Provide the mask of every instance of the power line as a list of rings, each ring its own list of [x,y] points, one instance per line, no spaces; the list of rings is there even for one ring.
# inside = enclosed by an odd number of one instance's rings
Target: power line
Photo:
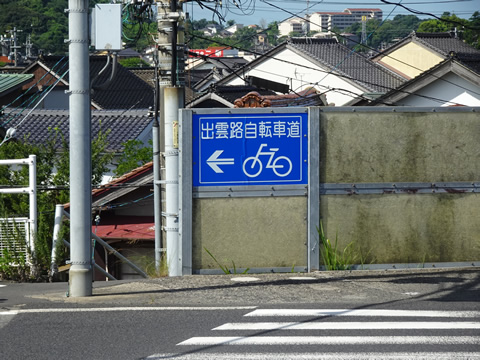
[[[397,59],[388,54],[384,56],[397,61],[412,68],[421,72],[423,72],[423,70],[405,62]],[[460,85],[454,83],[441,77],[438,77],[432,74],[429,76],[432,76],[439,80],[444,81],[450,84],[463,89],[465,90],[472,91]],[[319,25],[314,23],[308,19],[302,18],[300,18],[308,22],[316,25],[322,28],[322,29],[326,29],[325,28]],[[381,52],[373,48],[367,46],[363,44],[363,46],[364,46],[373,51],[379,53],[377,54],[381,54]],[[278,6],[271,4],[265,0],[260,0],[262,1],[269,5],[273,7],[278,8]],[[333,33],[338,36],[345,38],[344,36],[332,30],[329,30]],[[296,15],[286,10],[282,10],[284,11],[291,14],[291,15],[296,16]],[[360,45],[362,45],[361,43],[357,41],[352,41]],[[480,95],[480,94],[477,93],[473,91],[472,92],[478,95]],[[361,81],[365,83],[367,82],[363,81]],[[361,80],[356,80],[359,81]]]

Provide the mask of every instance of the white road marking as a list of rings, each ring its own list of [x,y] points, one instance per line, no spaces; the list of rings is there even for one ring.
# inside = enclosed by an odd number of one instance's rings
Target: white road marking
[[[298,316],[308,316],[312,317],[325,316],[363,316],[367,317],[374,316],[403,317],[449,317],[447,318],[455,317],[459,318],[476,317],[480,317],[480,311],[440,311],[418,310],[399,310],[377,309],[258,309],[243,316],[245,316]]]
[[[182,346],[188,345],[201,346],[240,345],[336,345],[371,345],[398,344],[402,345],[409,344],[448,345],[460,344],[465,345],[478,345],[480,342],[480,337],[474,336],[377,336],[277,336],[254,336],[252,337],[193,337],[178,344]]]
[[[227,323],[211,330],[377,330],[400,329],[480,329],[480,322],[311,322],[307,323],[295,322],[261,322],[257,323]]]
[[[8,285],[1,285],[0,283],[0,287],[6,287]]]
[[[257,306],[234,306],[230,307],[119,307],[101,308],[103,307],[95,308],[57,308],[35,309],[23,309],[0,312],[0,315],[14,315],[18,314],[41,313],[70,313],[93,312],[108,312],[131,311],[207,311],[240,310],[248,310],[255,309]]]
[[[261,280],[259,278],[251,277],[237,277],[235,278],[231,278],[231,281],[236,282],[253,282]]]
[[[480,359],[480,353],[464,352],[454,353],[456,352],[434,353],[421,352],[409,353],[384,353],[380,352],[374,353],[290,353],[217,353],[200,353],[196,352],[192,354],[155,354],[147,357],[145,360],[175,359],[180,360],[376,360],[380,359],[385,360],[409,360],[413,359],[418,360],[473,360]]]

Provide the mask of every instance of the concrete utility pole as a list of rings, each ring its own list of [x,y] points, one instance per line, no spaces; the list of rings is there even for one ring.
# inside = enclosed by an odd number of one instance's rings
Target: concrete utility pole
[[[89,65],[89,35],[88,18],[89,0],[69,0],[68,16],[69,20],[69,96],[70,142],[70,193],[71,267],[69,273],[69,296],[75,297],[92,296],[91,230],[91,123],[90,100]]]
[[[178,109],[184,108],[184,68],[183,51],[184,41],[183,28],[177,24],[182,17],[176,0],[165,0],[158,3],[158,28],[159,32],[158,39],[159,79],[159,88],[161,116],[160,121],[163,131],[164,142],[160,146],[165,156],[165,181],[156,180],[155,183],[165,183],[166,203],[164,214],[166,218],[165,226],[166,236],[168,272],[170,276],[182,276],[182,250],[178,234],[178,140]],[[156,256],[159,251],[156,246]],[[156,186],[154,191],[159,191]]]
[[[14,63],[15,67],[17,66],[18,62],[18,57],[17,50],[21,48],[21,46],[18,46],[17,43],[17,32],[22,32],[22,30],[17,30],[17,29],[15,26],[13,30],[7,30],[7,32],[11,33],[11,37],[13,40],[13,46],[10,46],[11,49],[13,49],[14,57]]]

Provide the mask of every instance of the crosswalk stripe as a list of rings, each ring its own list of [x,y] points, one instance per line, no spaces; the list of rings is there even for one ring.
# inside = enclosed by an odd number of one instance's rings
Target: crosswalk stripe
[[[324,316],[362,316],[369,317],[373,316],[384,317],[438,317],[445,317],[449,318],[453,317],[457,318],[480,317],[480,311],[441,311],[419,310],[399,310],[377,309],[257,309],[243,316],[261,317],[273,316],[309,316],[313,317]]]
[[[454,353],[456,352],[447,352],[443,353],[433,352],[397,353],[387,353],[383,352],[367,353],[280,353],[200,353],[196,352],[192,354],[177,354],[173,353],[167,354],[156,354],[148,356],[145,360],[173,359],[178,360],[374,360],[380,359],[385,360],[408,360],[412,359],[419,360],[475,360],[480,359],[480,353],[464,352]]]
[[[23,309],[6,311],[0,312],[0,315],[32,314],[37,313],[69,313],[92,312],[110,312],[133,311],[220,311],[243,310],[250,310],[255,308],[255,306],[223,306],[201,307],[203,306],[195,307],[173,307],[112,307],[82,308],[57,308],[35,309]]]
[[[257,323],[227,323],[213,329],[214,330],[378,330],[401,329],[480,329],[480,322],[311,322],[307,323],[295,322],[259,322]]]
[[[212,346],[227,345],[372,345],[397,344],[401,345],[412,344],[445,345],[461,344],[464,345],[480,344],[480,337],[474,336],[367,336],[270,336],[254,336],[252,337],[193,337],[176,345]]]

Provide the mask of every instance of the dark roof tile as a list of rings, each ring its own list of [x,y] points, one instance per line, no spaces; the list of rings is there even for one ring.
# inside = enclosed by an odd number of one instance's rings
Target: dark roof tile
[[[312,58],[327,67],[333,73],[340,73],[346,79],[354,82],[371,91],[380,92],[386,92],[395,88],[405,81],[405,80],[386,69],[373,62],[364,56],[339,43],[334,39],[294,38],[287,43],[287,47],[298,51]]]
[[[139,109],[146,109],[153,106],[154,100],[153,88],[126,68],[117,63],[117,71],[111,83],[104,89],[98,89],[93,91],[91,97],[93,102],[97,104],[103,109],[128,109],[132,108]],[[61,74],[68,69],[68,58],[59,56],[44,56],[38,60],[54,72]],[[90,77],[94,79],[107,64],[107,56],[90,56]],[[93,85],[102,85],[110,76],[111,66],[105,71],[96,79]],[[68,82],[68,73],[64,79]]]
[[[92,139],[96,137],[101,129],[104,133],[109,131],[107,137],[108,145],[107,150],[117,152],[122,150],[122,144],[129,140],[138,138],[142,132],[146,131],[152,122],[152,118],[148,116],[148,112],[144,111],[116,111],[92,110],[91,123],[91,129]],[[16,127],[16,139],[23,139],[26,135],[31,143],[37,144],[45,143],[55,128],[69,141],[69,114],[68,110],[36,110],[27,116],[26,114],[12,119],[5,128]],[[4,117],[11,117],[11,110],[6,108]]]

